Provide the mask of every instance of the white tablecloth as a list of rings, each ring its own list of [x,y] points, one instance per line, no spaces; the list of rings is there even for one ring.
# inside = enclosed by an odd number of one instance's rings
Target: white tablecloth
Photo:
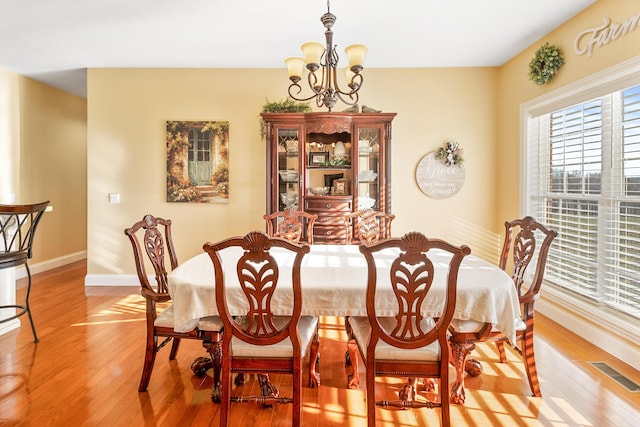
[[[335,316],[366,316],[366,289],[367,275],[366,262],[357,245],[311,245],[311,250],[303,260],[301,274],[303,302],[303,314]],[[515,342],[516,320],[519,316],[518,297],[512,281],[506,273],[491,263],[471,255],[463,260],[458,279],[457,303],[454,318],[491,323]],[[186,261],[168,275],[169,291],[173,299],[175,327],[176,331],[187,331],[195,327],[200,317],[218,314],[215,302],[213,265],[208,255],[203,253]],[[236,276],[236,261],[243,251],[230,247],[221,253],[227,286],[228,304],[232,313],[245,314],[247,306]],[[422,308],[425,315],[437,315],[445,294],[446,266],[450,257],[442,251],[432,251],[430,258],[435,263],[434,293]],[[391,288],[378,286],[377,315],[392,316],[395,303]],[[280,280],[290,283],[292,255],[277,247],[273,253],[280,267]],[[380,257],[378,278],[387,277],[389,266],[395,255],[390,249]],[[290,305],[290,293],[283,292],[273,298],[272,305],[275,310]]]

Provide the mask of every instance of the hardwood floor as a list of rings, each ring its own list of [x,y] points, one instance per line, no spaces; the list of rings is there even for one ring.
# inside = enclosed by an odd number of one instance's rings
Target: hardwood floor
[[[194,358],[206,354],[198,341],[183,341],[176,361],[168,362],[168,348],[162,349],[157,357],[148,392],[137,393],[144,352],[144,304],[136,288],[84,288],[85,262],[78,263],[34,276],[32,309],[41,343],[34,344],[26,316],[22,318],[22,327],[0,337],[0,425],[15,426],[205,426],[218,424],[218,406],[210,401],[211,377],[198,378],[191,373],[190,366]],[[631,393],[587,362],[604,361],[636,383],[640,383],[640,373],[542,316],[538,316],[536,326],[536,354],[543,398],[531,398],[521,359],[509,349],[509,364],[499,364],[497,351],[490,345],[479,345],[473,355],[483,362],[484,374],[467,380],[467,399],[465,405],[452,405],[452,426],[640,426],[640,393]],[[366,426],[364,390],[347,390],[343,366],[346,336],[340,318],[321,318],[321,384],[319,389],[304,388],[303,426]],[[232,426],[285,426],[290,424],[290,406],[262,408],[255,404],[239,403],[232,406]],[[439,425],[437,410],[404,411],[377,409],[377,421],[379,426],[412,426]],[[290,377],[273,375],[272,380],[286,397],[290,389]],[[391,398],[402,380],[390,379],[380,394]],[[255,378],[251,377],[241,392],[259,394]]]

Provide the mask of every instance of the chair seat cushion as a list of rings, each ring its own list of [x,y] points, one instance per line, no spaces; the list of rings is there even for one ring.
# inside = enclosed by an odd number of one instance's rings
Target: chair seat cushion
[[[465,320],[453,319],[450,324],[450,325],[455,332],[466,333],[471,333],[478,332],[484,327],[485,323],[480,321],[470,320]],[[521,331],[526,329],[526,325],[521,318],[516,318],[515,322],[516,330]],[[491,332],[499,332],[494,326]]]
[[[258,355],[267,358],[289,358],[293,356],[293,350],[290,338],[288,338],[276,344],[265,346],[258,346],[246,343],[238,338],[234,337],[231,343],[232,355],[235,357],[250,357]],[[316,332],[319,319],[315,316],[301,316],[298,326],[299,334],[301,341],[302,356],[305,356],[310,343]],[[282,325],[288,322],[288,318],[283,316],[278,316],[273,319],[277,326]]]
[[[376,360],[398,360],[435,361],[440,360],[440,347],[437,340],[427,346],[416,349],[402,349],[394,347],[381,340],[379,340],[376,346]],[[362,356],[366,355],[366,348],[371,332],[371,327],[369,323],[368,317],[363,317],[355,316],[348,319],[353,335],[357,342]],[[378,319],[381,325],[387,332],[392,330],[396,323],[396,318],[383,317]],[[433,327],[435,323],[432,318],[425,318],[422,322],[423,330],[427,331]]]
[[[207,316],[199,319],[197,328],[200,330],[205,331],[217,332],[222,331],[223,327],[223,323],[219,316]]]
[[[154,322],[154,326],[159,327],[174,328],[174,307],[172,303],[171,305],[161,312],[157,314],[157,316]]]

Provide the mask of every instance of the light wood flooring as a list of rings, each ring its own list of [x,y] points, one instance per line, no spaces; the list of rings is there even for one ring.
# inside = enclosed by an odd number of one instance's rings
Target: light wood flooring
[[[22,327],[0,337],[0,425],[19,426],[218,426],[218,406],[210,401],[211,377],[195,377],[189,368],[193,359],[206,354],[198,341],[184,340],[176,361],[168,362],[168,348],[162,349],[157,357],[148,392],[137,392],[144,351],[144,304],[136,288],[84,288],[86,263],[77,263],[34,276],[32,309],[40,339],[40,344],[34,344],[27,318],[22,316]],[[572,426],[602,427],[640,426],[640,393],[632,393],[590,365],[589,361],[603,361],[636,382],[640,382],[640,373],[546,318],[538,316],[536,326],[536,354],[543,398],[531,398],[521,359],[509,349],[509,364],[500,364],[493,345],[480,344],[473,355],[482,361],[484,372],[480,377],[468,379],[465,405],[452,405],[452,426]],[[340,318],[321,318],[321,388],[304,390],[303,426],[366,426],[364,376],[359,390],[347,390],[343,365],[346,335]],[[239,403],[232,406],[232,426],[290,426],[290,405],[262,408],[255,404]],[[437,410],[397,410],[377,409],[378,426],[414,426],[439,425]],[[377,394],[391,397],[403,380],[390,378],[378,381]],[[273,376],[272,380],[285,396],[291,388],[288,376]],[[256,379],[251,377],[241,392],[257,394]]]

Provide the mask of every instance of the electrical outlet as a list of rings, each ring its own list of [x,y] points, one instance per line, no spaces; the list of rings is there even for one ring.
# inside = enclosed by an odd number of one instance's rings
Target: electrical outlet
[[[118,193],[109,193],[109,203],[112,204],[116,204],[120,203],[120,194]]]

